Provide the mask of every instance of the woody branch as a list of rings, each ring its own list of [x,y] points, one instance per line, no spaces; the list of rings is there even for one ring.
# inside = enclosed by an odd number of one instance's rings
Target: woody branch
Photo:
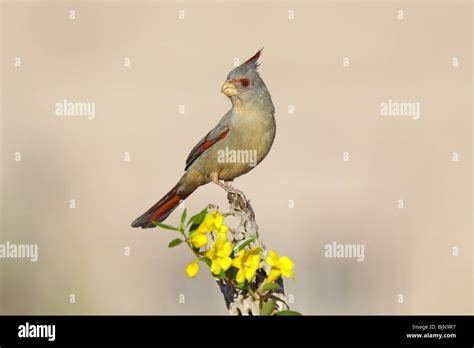
[[[267,277],[269,271],[269,267],[264,261],[267,255],[267,250],[264,244],[255,219],[255,214],[249,200],[245,196],[241,191],[235,190],[230,190],[227,195],[229,206],[223,216],[232,216],[238,219],[238,226],[229,229],[231,236],[231,241],[236,244],[245,239],[256,237],[251,243],[249,247],[261,247],[263,256],[254,281],[249,285],[248,289],[240,289],[230,282],[223,280],[217,280],[230,315],[262,315],[263,298],[258,296],[258,290],[264,282]],[[267,299],[275,301],[275,310],[280,311],[289,310],[284,293],[283,279],[280,277],[276,282],[280,287],[272,291]]]

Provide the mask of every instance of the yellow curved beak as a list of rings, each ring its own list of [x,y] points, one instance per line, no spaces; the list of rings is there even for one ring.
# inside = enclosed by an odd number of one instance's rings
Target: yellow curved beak
[[[221,92],[226,95],[229,96],[233,96],[237,95],[237,91],[235,85],[229,81],[225,81],[221,88]]]

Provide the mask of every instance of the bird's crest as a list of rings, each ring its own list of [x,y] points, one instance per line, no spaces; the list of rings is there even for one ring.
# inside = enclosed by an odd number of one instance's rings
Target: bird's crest
[[[228,77],[233,76],[240,75],[244,75],[250,72],[257,72],[257,68],[259,67],[258,59],[260,58],[263,48],[262,48],[254,55],[253,56],[230,72]]]
[[[257,68],[260,64],[259,62],[258,64],[258,59],[259,59],[263,50],[263,48],[261,48],[257,53],[242,64],[243,65],[250,64],[248,65],[252,64]]]

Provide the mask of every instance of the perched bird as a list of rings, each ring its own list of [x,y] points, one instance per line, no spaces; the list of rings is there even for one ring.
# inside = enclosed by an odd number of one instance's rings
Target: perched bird
[[[261,49],[255,55],[229,73],[221,89],[222,93],[229,97],[232,103],[232,108],[224,115],[215,128],[210,131],[191,151],[186,161],[184,174],[175,186],[160,200],[142,215],[132,222],[131,227],[151,228],[156,226],[151,222],[165,220],[177,206],[200,186],[213,182],[227,190],[231,189],[230,182],[235,178],[247,173],[265,158],[273,143],[276,131],[276,126],[274,116],[275,111],[269,91],[257,71]],[[253,154],[255,157],[253,161],[249,160]],[[223,156],[230,153],[235,156]],[[235,155],[240,154],[240,160]]]

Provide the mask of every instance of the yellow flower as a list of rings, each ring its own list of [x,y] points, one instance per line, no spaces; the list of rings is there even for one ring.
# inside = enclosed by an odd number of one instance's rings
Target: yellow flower
[[[266,281],[267,283],[271,283],[282,275],[286,277],[296,278],[293,269],[294,263],[288,256],[282,256],[280,259],[275,251],[270,250],[268,253],[269,255],[266,260],[267,264],[271,265],[271,269]]]
[[[199,270],[199,259],[196,259],[196,260],[190,263],[186,268],[186,273],[189,278],[193,278],[198,274]]]
[[[212,262],[211,268],[211,272],[215,275],[219,275],[223,271],[227,271],[232,264],[232,260],[230,256],[232,252],[233,248],[232,244],[227,240],[227,236],[223,233],[219,233],[216,240],[210,249],[206,251],[205,256],[209,258]]]
[[[232,265],[239,270],[236,276],[237,283],[243,283],[246,281],[251,282],[255,276],[256,272],[260,265],[260,255],[261,247],[255,247],[248,251],[246,250],[241,250],[238,256],[233,260]]]
[[[193,246],[198,249],[208,244],[208,238],[206,234],[206,232],[198,232],[197,230],[193,232],[190,238],[190,241]]]
[[[221,214],[216,211],[214,211],[208,214],[207,214],[203,221],[195,231],[191,234],[190,239],[191,244],[196,248],[200,248],[205,246],[208,244],[208,240],[207,233],[212,232],[216,232],[219,234],[224,234],[228,231],[228,227],[223,223],[224,218],[222,214]]]
[[[223,224],[224,218],[224,216],[217,211],[214,211],[208,214],[207,214],[203,221],[198,228],[197,231],[202,232],[200,233],[207,232],[213,232],[222,233],[227,232],[228,228],[227,226]]]
[[[226,235],[226,234],[228,230],[228,226],[227,226],[224,224],[222,224],[217,231],[218,234],[222,234]]]

